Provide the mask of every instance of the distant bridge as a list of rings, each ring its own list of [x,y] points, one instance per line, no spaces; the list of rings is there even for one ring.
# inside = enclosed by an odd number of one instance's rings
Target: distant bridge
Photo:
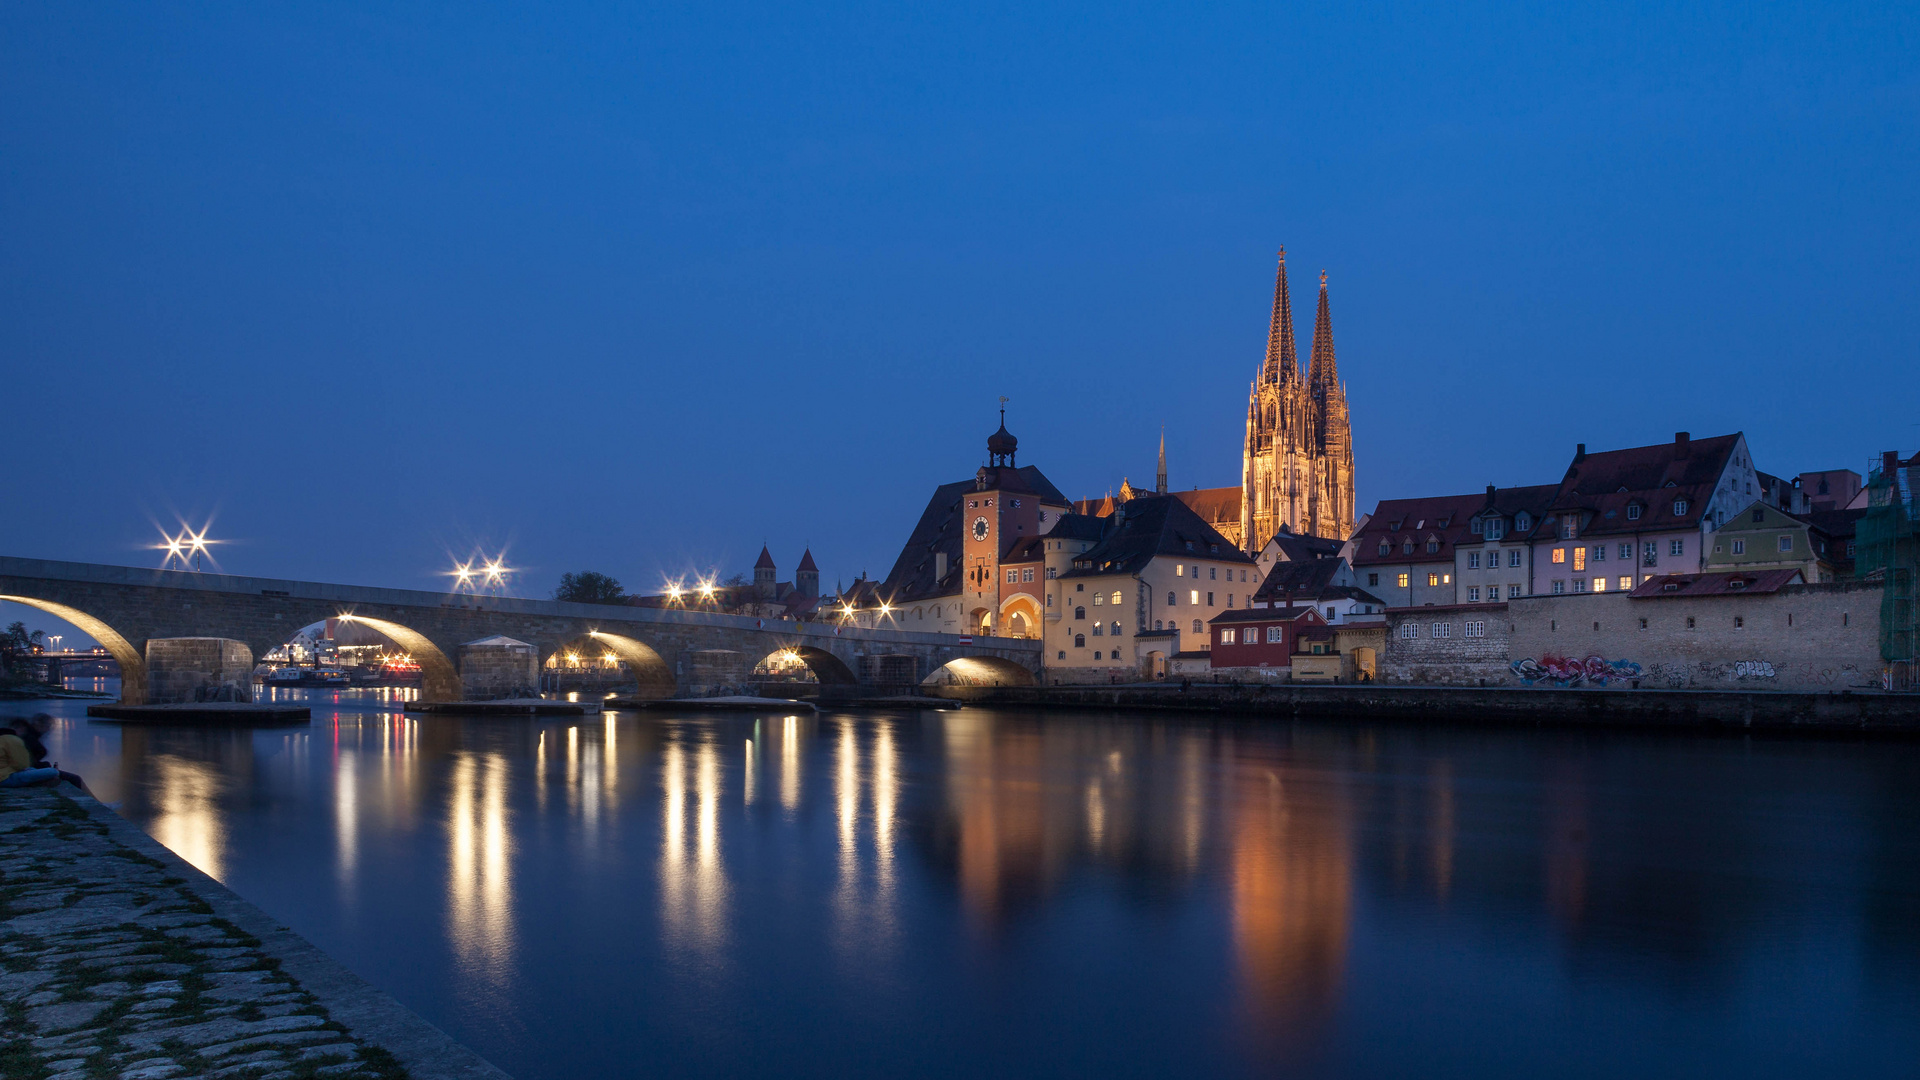
[[[793,622],[705,612],[352,586],[0,556],[0,600],[22,603],[66,620],[102,644],[120,665],[123,703],[149,702],[149,658],[154,643],[175,639],[227,639],[229,654],[244,645],[246,667],[308,625],[330,618],[346,618],[375,629],[412,654],[422,668],[422,698],[445,701],[465,696],[457,659],[462,644],[498,635],[535,645],[540,664],[569,643],[588,636],[627,664],[643,697],[713,692],[745,681],[759,661],[784,651],[799,655],[822,685],[858,685],[869,658],[889,657],[884,667],[897,673],[910,656],[916,681],[946,670],[970,680],[1017,685],[1034,683],[1042,661],[1039,641],[860,628],[851,624]]]

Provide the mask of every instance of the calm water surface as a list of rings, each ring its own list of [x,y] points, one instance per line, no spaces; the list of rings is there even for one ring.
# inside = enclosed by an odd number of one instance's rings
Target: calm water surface
[[[61,703],[53,754],[147,831],[518,1077],[779,1075],[796,1077],[1914,1075],[1920,1038],[1920,745],[1531,732],[1331,723],[1275,726],[1146,716],[969,711],[781,717],[619,714],[543,722],[403,716],[389,697],[314,692],[311,726],[268,730],[145,728],[86,721],[81,703]]]

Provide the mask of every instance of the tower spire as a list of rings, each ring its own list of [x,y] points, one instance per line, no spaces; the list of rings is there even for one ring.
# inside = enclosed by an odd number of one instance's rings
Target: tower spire
[[[1160,439],[1158,466],[1156,477],[1156,494],[1165,495],[1168,490],[1168,480],[1164,426],[1163,426]]]
[[[1288,281],[1283,246],[1278,253],[1278,265],[1268,347],[1262,373],[1263,380],[1269,383],[1287,381],[1298,377],[1298,365],[1291,312]]]
[[[1323,393],[1331,393],[1340,388],[1330,320],[1327,285],[1327,273],[1323,270],[1320,275],[1320,286],[1309,372],[1310,383]]]

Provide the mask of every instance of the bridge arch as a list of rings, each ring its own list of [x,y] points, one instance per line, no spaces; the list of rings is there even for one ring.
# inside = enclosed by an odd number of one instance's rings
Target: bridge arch
[[[676,696],[677,686],[673,670],[655,649],[636,639],[592,629],[587,635],[605,647],[627,664],[636,681],[638,697],[650,699],[670,698]]]
[[[956,658],[937,669],[921,682],[923,686],[955,685],[991,685],[1024,686],[1036,685],[1038,681],[1033,672],[1026,667],[1014,661],[992,656],[973,656]]]
[[[758,674],[784,656],[803,662],[812,673],[816,682],[821,685],[857,685],[859,681],[857,674],[841,659],[828,650],[808,645],[785,645],[769,653],[756,664],[754,671]]]
[[[148,682],[144,655],[124,637],[104,622],[78,609],[59,603],[21,595],[0,594],[0,600],[23,604],[65,620],[97,641],[118,663],[121,673],[121,703],[131,705],[147,704]]]
[[[423,634],[399,623],[358,614],[344,613],[337,617],[343,621],[364,624],[381,633],[406,650],[420,666],[422,677],[420,696],[425,701],[458,701],[463,699],[463,684],[454,662],[435,644]]]

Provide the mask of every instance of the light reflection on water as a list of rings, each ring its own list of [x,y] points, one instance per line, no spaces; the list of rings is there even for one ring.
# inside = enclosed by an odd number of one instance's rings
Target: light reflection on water
[[[260,730],[139,728],[87,722],[66,702],[51,749],[149,832],[523,1079],[585,1075],[1332,1075],[1888,1074],[1920,1055],[1913,1017],[1920,1008],[1920,746],[1301,724],[1279,727],[1121,716],[1035,716],[988,712],[739,717],[608,714],[544,722],[401,715],[394,696],[323,693],[311,726]]]

